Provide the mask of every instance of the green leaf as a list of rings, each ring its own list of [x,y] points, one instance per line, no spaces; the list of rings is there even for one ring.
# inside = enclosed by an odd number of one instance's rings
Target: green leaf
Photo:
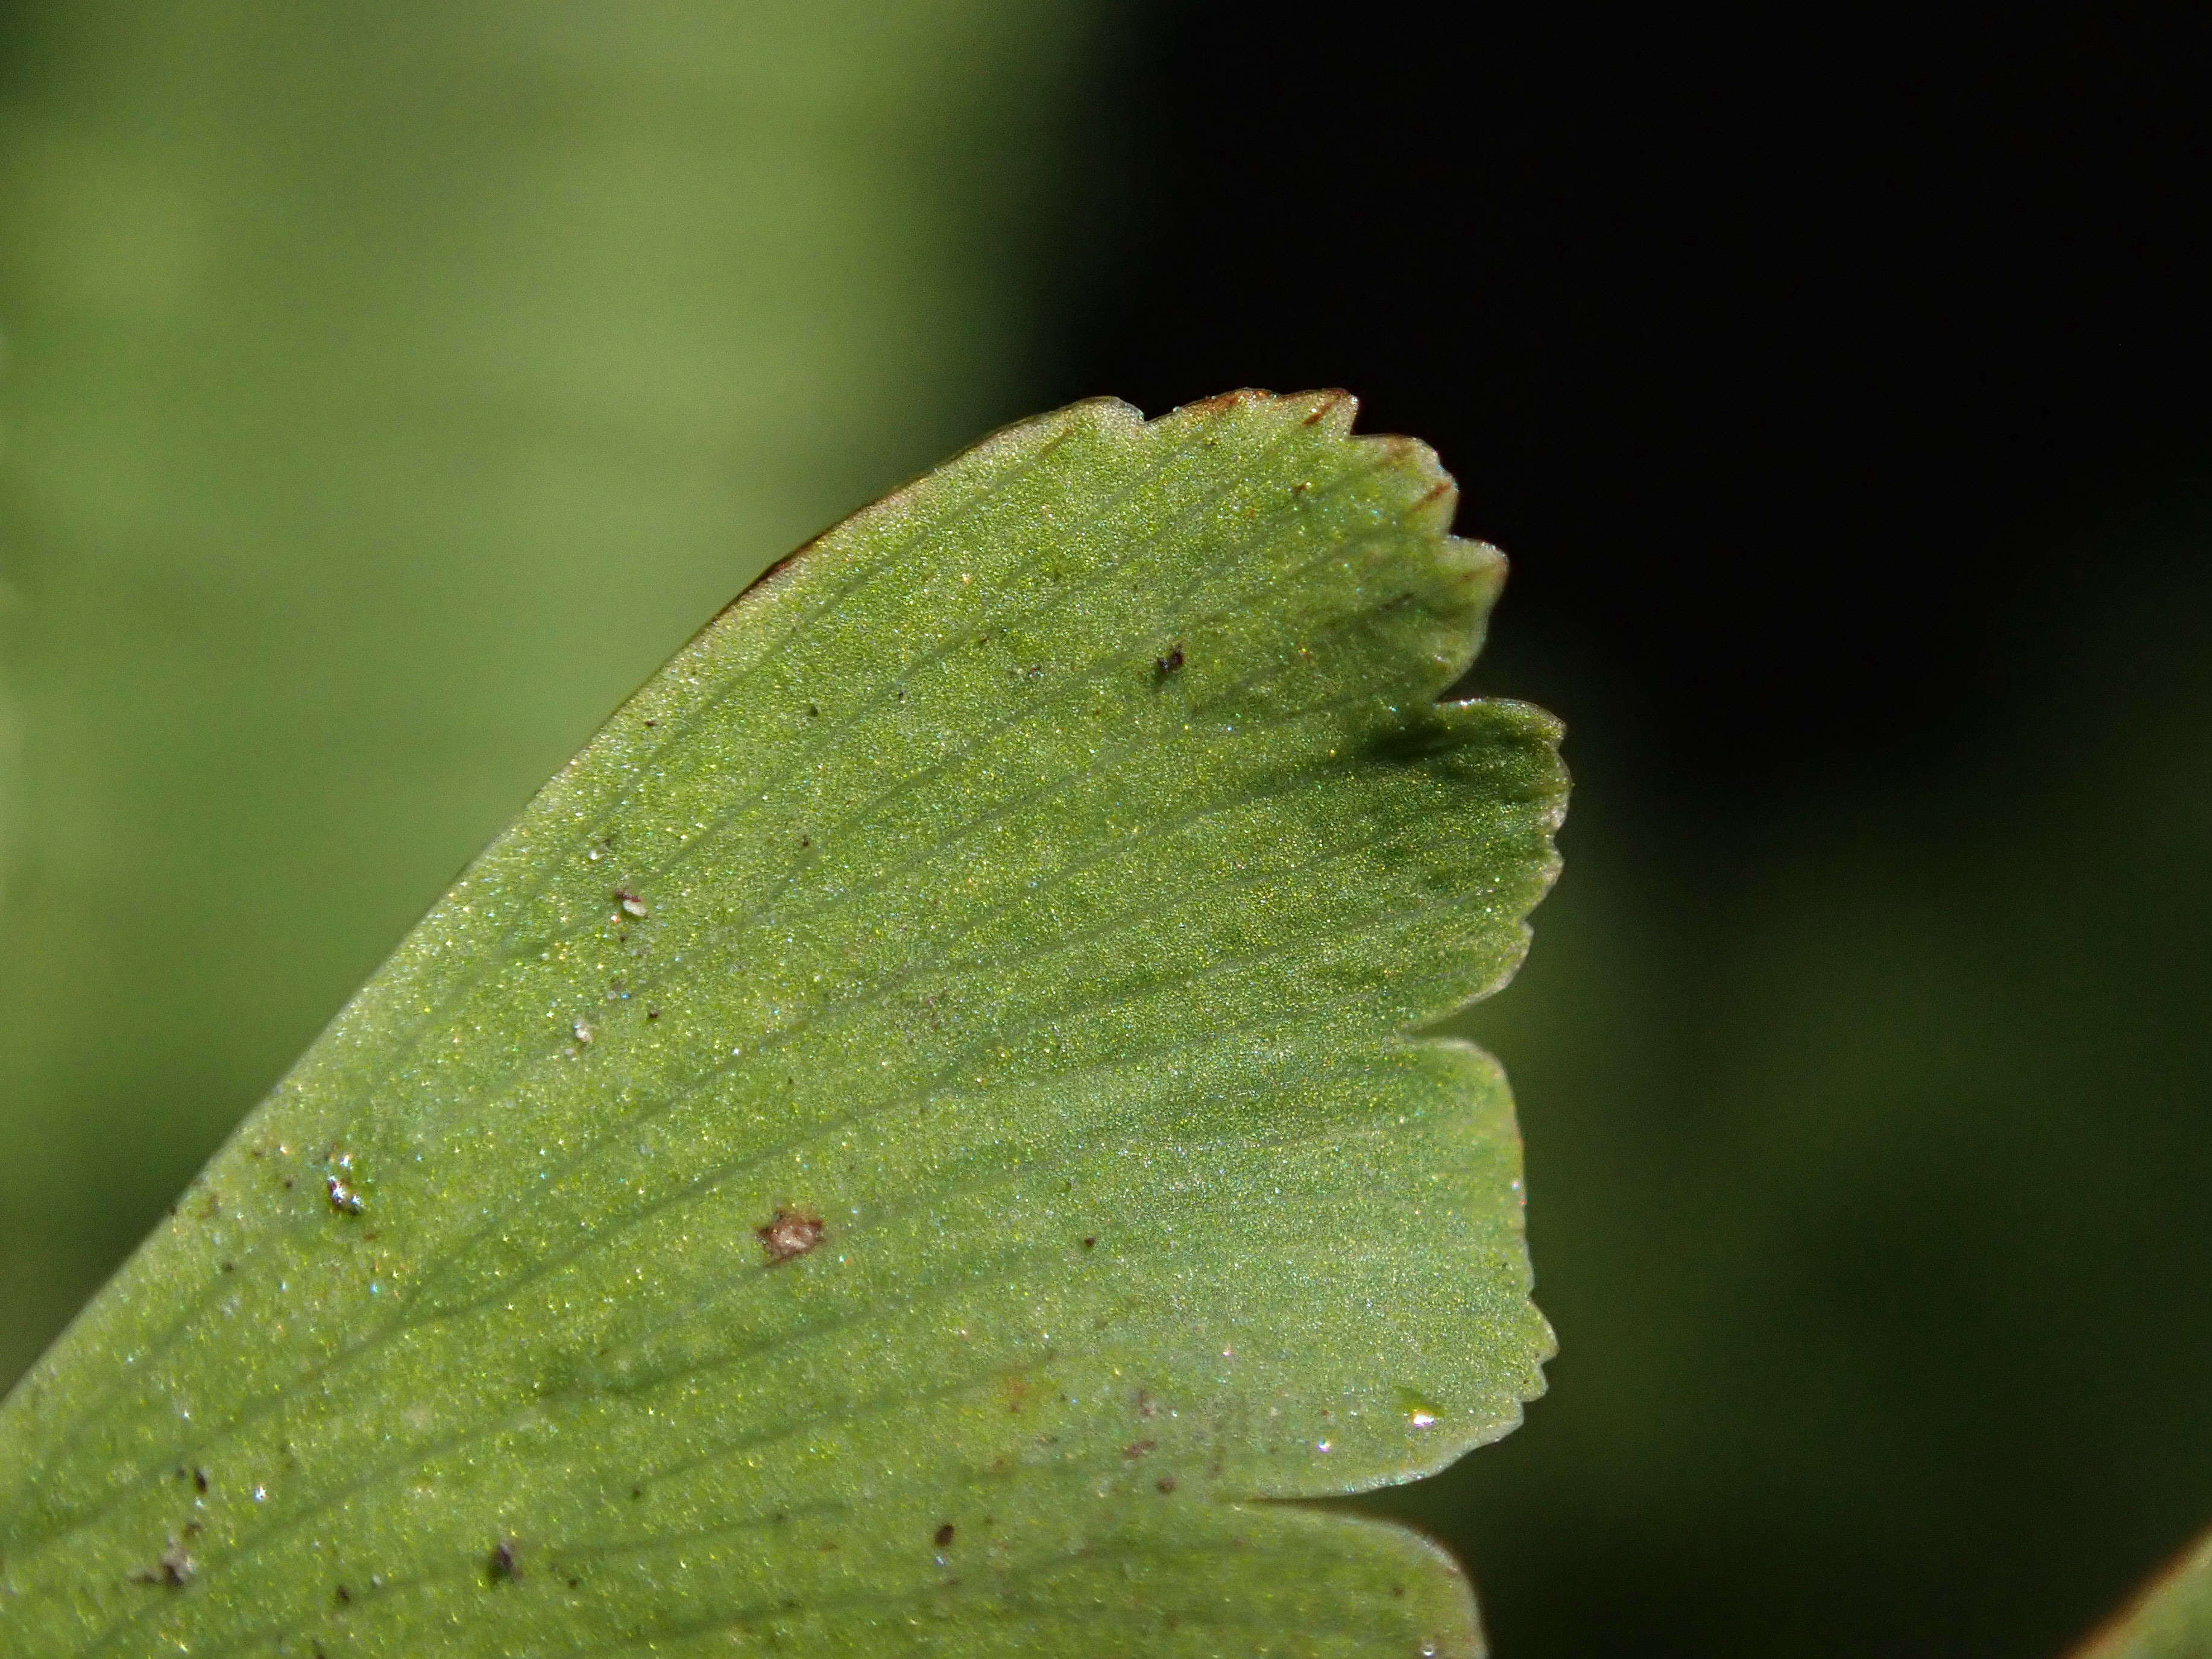
[[[2151,1583],[2139,1596],[2077,1653],[2076,1659],[2203,1659],[2212,1653],[2212,1534],[2206,1534]]]
[[[1350,434],[1351,399],[1240,392],[1146,422],[1103,400],[1011,427],[815,541],[747,592],[625,706],[442,899],[186,1192],[173,1214],[0,1408],[0,1650],[27,1655],[810,1653],[1473,1653],[1472,1601],[1449,1561],[1413,1534],[1358,1516],[1260,1501],[1342,1494],[1425,1474],[1514,1425],[1551,1340],[1528,1297],[1516,1136],[1498,1067],[1472,1047],[1404,1034],[1503,984],[1520,959],[1565,799],[1553,720],[1516,702],[1436,701],[1469,663],[1504,567],[1494,550],[1448,536],[1455,491],[1422,445]]]

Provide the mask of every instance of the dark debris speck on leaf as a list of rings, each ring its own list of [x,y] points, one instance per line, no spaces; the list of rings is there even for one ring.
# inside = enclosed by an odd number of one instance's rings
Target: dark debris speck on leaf
[[[152,1568],[137,1570],[132,1576],[137,1582],[169,1589],[182,1589],[196,1572],[198,1565],[180,1540],[172,1535],[167,1548]]]

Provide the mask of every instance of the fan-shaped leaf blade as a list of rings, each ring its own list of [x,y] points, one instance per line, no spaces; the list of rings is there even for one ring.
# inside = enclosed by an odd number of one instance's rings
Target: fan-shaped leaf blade
[[[454,886],[197,1181],[162,1228],[0,1409],[0,1632],[26,1654],[559,1655],[622,1651],[1409,1653],[1473,1649],[1472,1605],[1443,1558],[1398,1528],[1256,1500],[1338,1494],[1425,1473],[1513,1425],[1550,1340],[1528,1296],[1516,1140],[1503,1079],[1477,1050],[1404,1033],[1504,981],[1519,958],[1565,797],[1550,717],[1511,702],[1437,703],[1474,652],[1503,566],[1492,550],[1449,538],[1450,483],[1411,441],[1349,436],[1349,399],[1239,393],[1152,421],[1104,400],[1012,427],[814,542],[743,596],[632,700]]]

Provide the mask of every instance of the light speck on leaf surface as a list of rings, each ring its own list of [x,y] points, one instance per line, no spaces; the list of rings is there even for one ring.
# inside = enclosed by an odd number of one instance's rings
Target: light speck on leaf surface
[[[1565,798],[1552,718],[1508,701],[1437,702],[1470,662],[1504,568],[1493,549],[1449,537],[1453,489],[1422,445],[1352,434],[1349,398],[1243,392],[1146,421],[1104,399],[1012,426],[814,541],[738,599],[628,703],[465,873],[201,1175],[191,1194],[0,1407],[0,1650],[16,1656],[570,1656],[617,1654],[1466,1656],[1480,1649],[1471,1598],[1454,1564],[1408,1529],[1272,1498],[1337,1496],[1430,1473],[1515,1425],[1551,1343],[1530,1298],[1511,1105],[1496,1064],[1470,1046],[1407,1033],[1504,983],[1521,957]],[[374,1184],[367,1214],[339,1203],[317,1149],[341,1145]],[[190,1572],[150,1590],[143,1575],[189,1540]]]

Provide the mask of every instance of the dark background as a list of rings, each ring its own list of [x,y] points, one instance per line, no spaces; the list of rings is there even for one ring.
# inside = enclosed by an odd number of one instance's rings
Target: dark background
[[[2212,263],[2212,14],[2118,9],[1709,9],[1692,17],[1438,6],[1275,9],[1214,3],[1163,10],[1123,66],[1125,107],[1144,112],[1128,239],[1073,310],[1059,391],[1113,390],[1152,410],[1232,383],[1353,387],[1373,428],[1422,434],[1458,470],[1470,529],[1521,555],[1508,633],[1534,649],[1599,659],[1654,708],[1639,783],[1736,809],[1832,784],[1843,768],[1940,765],[2031,675],[1992,636],[2042,595],[2050,628],[2081,595],[2061,549],[2199,472],[2207,441]]]
[[[1551,1392],[1511,1439],[1377,1505],[1436,1528],[1470,1563],[1500,1655],[2059,1653],[2212,1513],[2212,626],[2208,187],[2212,25],[2200,9],[1711,9],[1692,17],[1474,9],[669,0],[649,7],[403,0],[358,15],[151,0],[23,0],[0,10],[0,1381],[28,1360],[464,860],[700,618],[801,536],[996,421],[1097,392],[1155,410],[1235,386],[1351,387],[1367,427],[1426,438],[1462,481],[1462,529],[1505,546],[1516,571],[1476,683],[1565,714],[1579,786],[1562,883],[1517,985],[1458,1023],[1504,1056],[1523,1106],[1540,1299],[1562,1334]]]

